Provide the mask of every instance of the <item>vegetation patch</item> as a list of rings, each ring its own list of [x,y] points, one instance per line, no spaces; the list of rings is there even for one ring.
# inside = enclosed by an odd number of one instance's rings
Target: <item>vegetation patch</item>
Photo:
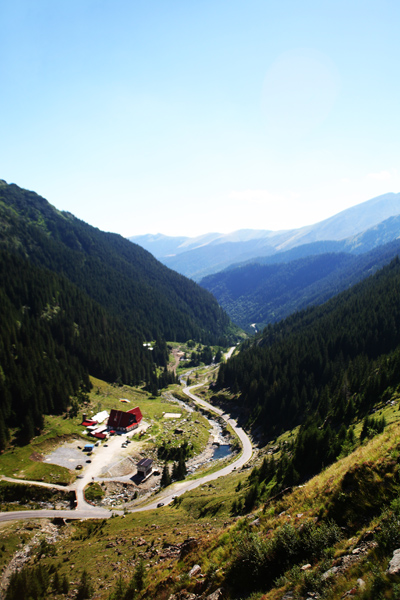
[[[96,482],[91,482],[86,487],[84,491],[85,499],[89,502],[97,503],[101,501],[105,496],[105,492],[101,486]]]
[[[44,506],[54,508],[54,505],[62,504],[64,508],[68,508],[72,507],[76,496],[73,492],[57,490],[40,486],[31,486],[18,483],[13,483],[5,481],[0,481],[0,509],[3,511],[12,509],[16,510],[34,508],[43,508]]]

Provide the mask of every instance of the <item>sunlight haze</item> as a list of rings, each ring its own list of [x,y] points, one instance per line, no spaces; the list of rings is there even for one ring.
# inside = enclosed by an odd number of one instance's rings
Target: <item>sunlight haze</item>
[[[70,212],[93,226],[127,236],[149,233],[194,236],[210,232],[225,233],[245,228],[280,230],[295,228],[314,223],[376,196],[400,190],[400,118],[399,114],[400,80],[398,74],[400,5],[397,0],[271,1],[208,0],[193,2],[155,0],[150,3],[122,0],[72,0],[63,3],[52,0],[2,0],[1,7],[0,71],[2,92],[0,98],[0,178],[38,193],[59,209]]]

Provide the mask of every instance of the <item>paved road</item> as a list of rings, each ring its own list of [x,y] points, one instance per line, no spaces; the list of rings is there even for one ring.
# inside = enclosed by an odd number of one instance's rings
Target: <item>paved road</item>
[[[26,520],[42,518],[48,518],[52,519],[56,518],[73,519],[102,519],[111,517],[113,513],[107,510],[100,508],[91,507],[90,510],[81,509],[71,510],[56,510],[46,509],[34,510],[18,511],[0,512],[0,522],[4,522],[18,520]],[[113,511],[117,514],[123,514],[122,511]]]
[[[148,504],[130,509],[129,512],[138,512],[155,509],[160,502],[166,505],[172,502],[174,498],[222,476],[226,476],[234,470],[242,467],[252,457],[252,445],[249,438],[242,428],[237,427],[236,423],[229,415],[193,394],[192,390],[205,384],[197,384],[183,389],[183,392],[195,402],[218,415],[229,424],[242,443],[242,452],[237,460],[216,472],[191,481],[186,480],[181,482],[177,482],[168,487],[165,491],[158,494],[157,499]],[[37,510],[4,512],[0,513],[0,522],[23,519],[61,517],[69,519],[108,518],[114,514],[122,514],[122,511],[105,509],[87,504],[83,496],[83,488],[90,480],[95,471],[96,466],[100,466],[101,462],[100,452],[95,460],[90,464],[91,468],[82,479],[77,480],[78,484],[75,488],[77,492],[78,504],[76,510]],[[44,484],[58,489],[61,487],[65,490],[71,488],[54,485]],[[121,439],[114,439],[113,445],[121,444]],[[29,482],[20,480],[26,483],[38,484],[38,482]],[[11,481],[15,481],[10,478],[6,478]]]
[[[131,512],[135,512],[152,509],[156,508],[158,503],[162,502],[166,505],[173,501],[174,497],[182,494],[204,484],[231,473],[231,472],[240,468],[249,461],[252,455],[252,445],[249,438],[242,428],[237,427],[237,423],[221,410],[213,406],[192,393],[192,390],[205,384],[197,384],[183,389],[183,392],[195,402],[218,415],[231,426],[235,433],[239,438],[242,444],[242,452],[238,459],[232,463],[216,472],[191,481],[187,481],[177,482],[168,487],[168,489],[158,494],[157,500],[146,506],[134,508]]]

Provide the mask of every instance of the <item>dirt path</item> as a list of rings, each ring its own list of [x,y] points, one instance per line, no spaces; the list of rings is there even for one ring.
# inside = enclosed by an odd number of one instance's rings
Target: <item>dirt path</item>
[[[176,376],[176,371],[180,361],[180,358],[184,356],[185,353],[182,351],[176,348],[172,349],[172,354],[174,358],[174,363],[168,366],[168,370],[173,371]]]

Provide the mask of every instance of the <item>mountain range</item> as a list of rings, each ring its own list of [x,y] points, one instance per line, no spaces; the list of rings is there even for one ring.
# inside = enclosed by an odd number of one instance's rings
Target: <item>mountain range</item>
[[[291,259],[312,253],[317,254],[328,250],[320,242],[338,242],[333,251],[363,252],[383,243],[393,240],[400,235],[400,229],[397,223],[389,221],[381,228],[376,229],[378,225],[391,218],[400,215],[400,193],[388,193],[345,210],[319,223],[292,230],[275,231],[263,230],[240,230],[229,234],[209,233],[195,238],[166,236],[162,234],[135,236],[128,238],[145,248],[167,266],[197,281],[208,275],[225,269],[233,264],[257,260],[261,257],[273,257],[292,250]]]
[[[165,267],[148,252],[117,234],[103,232],[81,221],[69,213],[59,211],[36,193],[22,189],[15,185],[7,185],[3,180],[0,184],[0,246],[9,252],[15,253],[34,264],[62,275],[115,316],[121,319],[127,329],[141,336],[143,341],[162,337],[169,340],[186,340],[192,337],[208,343],[225,334],[229,321],[211,294],[190,280]]]

